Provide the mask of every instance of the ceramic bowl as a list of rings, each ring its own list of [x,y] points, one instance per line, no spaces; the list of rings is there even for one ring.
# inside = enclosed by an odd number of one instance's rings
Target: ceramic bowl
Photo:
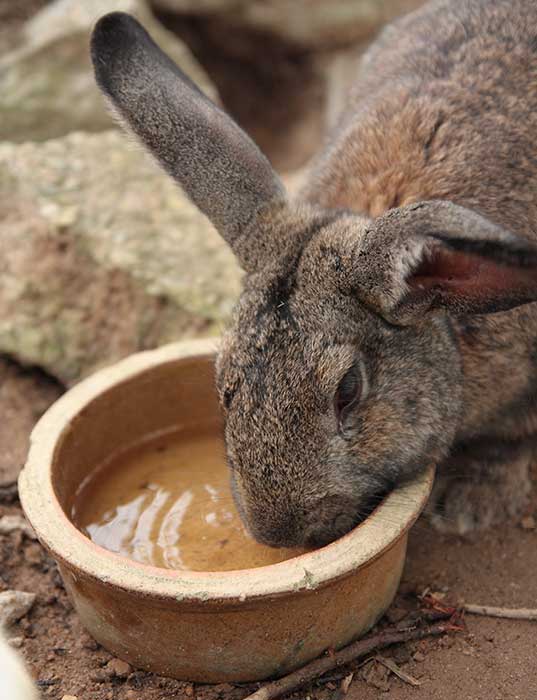
[[[86,379],[62,396],[44,415],[33,431],[29,457],[18,481],[22,506],[40,541],[56,560],[66,588],[84,626],[100,644],[132,665],[178,679],[207,682],[260,680],[290,672],[330,648],[340,648],[367,631],[386,610],[396,591],[404,564],[408,531],[427,501],[433,478],[432,468],[412,482],[393,491],[362,524],[333,544],[283,562],[259,568],[222,572],[195,572],[161,569],[129,560],[95,545],[73,525],[69,517],[77,488],[90,472],[115,452],[138,443],[142,438],[181,426],[186,431],[204,426],[220,430],[219,410],[213,385],[214,340],[175,343],[157,350],[136,354]]]

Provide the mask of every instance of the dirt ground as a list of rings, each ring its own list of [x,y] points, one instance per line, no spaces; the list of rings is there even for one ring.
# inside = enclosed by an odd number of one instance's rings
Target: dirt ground
[[[54,564],[38,543],[17,531],[0,537],[0,590],[13,589],[35,592],[38,598],[30,612],[11,629],[10,635],[29,665],[44,698],[60,700],[67,694],[83,700],[241,700],[258,687],[224,684],[209,686],[180,682],[140,671],[118,668],[121,678],[115,672],[111,655],[93,641],[83,629],[69,602]],[[355,663],[287,697],[297,700],[334,700],[341,697],[340,680],[353,671],[354,675],[346,696],[347,700],[371,700],[384,696],[400,700],[426,698],[434,700],[530,700],[537,697],[537,623],[466,616],[466,630],[443,637],[403,644],[383,652],[421,683],[416,687],[406,684],[373,660],[361,666]],[[418,605],[416,594],[429,588],[449,601],[516,607],[535,607],[537,600],[537,529],[524,529],[520,523],[512,523],[472,540],[444,537],[431,530],[426,522],[419,521],[411,533],[407,564],[399,594],[382,625],[393,623]],[[0,516],[21,512],[12,489],[0,492]],[[537,515],[537,478],[535,494],[528,513]]]

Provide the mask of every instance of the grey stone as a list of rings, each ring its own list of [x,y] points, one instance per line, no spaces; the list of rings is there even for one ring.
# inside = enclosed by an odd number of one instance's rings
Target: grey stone
[[[27,614],[33,605],[36,599],[36,594],[14,590],[9,590],[0,593],[0,628],[4,627],[8,627],[16,622]]]
[[[73,133],[63,138],[40,143],[0,144],[0,309],[0,350],[25,364],[37,365],[67,385],[98,368],[133,352],[184,337],[215,334],[228,317],[240,287],[241,274],[233,256],[209,222],[163,172],[137,147],[117,130],[94,134]]]
[[[89,55],[89,36],[94,23],[101,15],[113,10],[122,10],[137,16],[155,39],[190,77],[211,97],[217,98],[216,92],[207,77],[186,46],[155,19],[143,0],[56,0],[36,14],[25,26],[18,47],[0,59],[0,138],[13,141],[40,140],[56,137],[75,130],[97,131],[114,127],[114,122],[95,83]]]

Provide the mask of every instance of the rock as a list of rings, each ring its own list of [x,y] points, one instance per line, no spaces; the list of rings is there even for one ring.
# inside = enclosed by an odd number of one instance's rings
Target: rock
[[[0,518],[0,535],[8,534],[14,531],[21,531],[30,539],[37,540],[34,530],[25,518],[21,515],[17,514],[7,515]]]
[[[26,364],[37,365],[67,385],[81,377],[128,354],[187,336],[213,333],[229,315],[240,288],[240,272],[231,251],[181,190],[138,148],[117,130],[94,134],[75,133],[42,143],[0,144],[0,304],[0,350]]]
[[[234,25],[272,34],[308,49],[342,46],[369,38],[386,22],[423,4],[425,0],[332,0],[328,2],[324,0],[151,0],[152,5],[160,11],[214,17]]]
[[[110,675],[103,670],[98,670],[90,673],[89,676],[90,680],[94,682],[99,684],[104,683],[110,680]]]
[[[153,17],[144,0],[57,0],[45,7],[26,24],[17,48],[0,59],[0,118],[2,138],[13,141],[38,140],[56,137],[77,129],[93,131],[108,129],[114,124],[95,83],[89,55],[89,36],[96,19],[107,12],[114,10],[122,10],[137,16],[160,44],[190,77],[196,81],[209,96],[216,97],[216,92],[206,75],[183,43],[169,32]]]
[[[78,700],[78,696],[70,695],[63,695],[61,699],[62,700]]]
[[[18,0],[18,2],[0,3],[0,56],[15,47],[20,40],[23,26],[28,19],[46,4],[47,0]]]
[[[128,677],[132,671],[132,667],[126,662],[122,660],[117,658],[112,658],[107,664],[105,668],[105,672],[110,673],[111,676],[121,678],[123,679]]]
[[[421,652],[420,651],[416,651],[412,656],[413,660],[419,663],[425,661],[426,656]]]
[[[26,615],[33,605],[36,599],[36,594],[14,590],[9,590],[0,593],[0,627],[7,627],[13,624]]]
[[[24,638],[21,636],[15,636],[8,639],[8,642],[11,647],[16,648],[18,649],[22,647],[24,642]]]
[[[2,418],[0,425],[0,487],[4,488],[15,482],[26,457],[29,445],[29,435],[37,419],[61,393],[61,388],[55,383],[35,371],[24,370],[13,362],[0,357],[0,414]],[[2,519],[5,525],[0,525],[0,533],[16,521]],[[24,521],[24,526],[20,527],[29,537],[31,527]],[[0,279],[4,273],[4,261],[0,259]],[[4,285],[0,280],[0,288]],[[0,242],[3,234],[0,233]]]

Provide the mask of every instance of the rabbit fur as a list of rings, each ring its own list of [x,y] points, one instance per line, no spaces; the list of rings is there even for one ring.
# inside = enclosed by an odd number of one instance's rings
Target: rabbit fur
[[[319,546],[339,537],[359,522],[390,489],[413,477],[431,463],[438,464],[433,520],[439,528],[465,534],[519,513],[526,503],[537,415],[537,273],[537,4],[529,0],[438,0],[388,26],[361,60],[346,108],[313,164],[303,190],[292,201],[265,157],[224,111],[212,104],[162,52],[134,19],[120,12],[107,15],[96,24],[91,49],[97,82],[118,116],[217,227],[245,271],[244,287],[216,363],[216,384],[225,420],[225,437],[233,493],[245,524],[259,541],[278,546]]]

